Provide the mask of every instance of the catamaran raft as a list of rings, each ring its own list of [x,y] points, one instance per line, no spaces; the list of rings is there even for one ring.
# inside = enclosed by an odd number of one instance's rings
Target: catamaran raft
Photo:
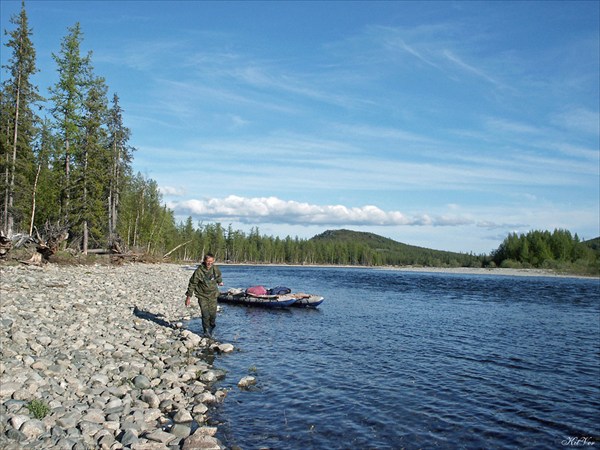
[[[267,290],[262,286],[254,286],[246,289],[238,288],[230,288],[226,291],[220,293],[218,297],[218,301],[224,303],[241,304],[249,306],[259,306],[271,308],[284,307],[296,307],[315,308],[321,304],[325,299],[321,296],[303,293],[292,293],[290,289],[282,287],[278,287]]]

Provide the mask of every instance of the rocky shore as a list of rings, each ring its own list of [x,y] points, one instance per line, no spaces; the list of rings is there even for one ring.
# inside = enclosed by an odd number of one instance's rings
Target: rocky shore
[[[233,351],[232,345],[210,342],[184,328],[189,315],[199,313],[198,308],[185,309],[184,294],[191,272],[178,265],[162,264],[143,264],[76,266],[58,266],[50,264],[43,267],[22,266],[0,266],[0,448],[7,449],[219,449],[224,447],[215,436],[217,429],[207,424],[209,406],[224,399],[226,392],[211,389],[211,383],[224,375],[201,356],[201,350],[222,353]]]

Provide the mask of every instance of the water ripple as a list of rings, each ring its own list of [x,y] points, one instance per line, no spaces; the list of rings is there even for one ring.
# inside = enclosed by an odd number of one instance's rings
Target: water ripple
[[[230,286],[285,285],[326,296],[326,301],[318,311],[271,311],[225,305],[218,321],[218,338],[234,343],[240,350],[217,361],[229,373],[222,386],[232,388],[226,402],[213,412],[221,423],[218,436],[230,446],[236,444],[247,450],[262,448],[285,449],[514,448],[556,448],[568,437],[600,436],[597,418],[600,412],[600,296],[595,281],[584,280],[457,276],[357,269],[222,267]],[[250,372],[258,378],[257,391],[238,391],[236,381]]]

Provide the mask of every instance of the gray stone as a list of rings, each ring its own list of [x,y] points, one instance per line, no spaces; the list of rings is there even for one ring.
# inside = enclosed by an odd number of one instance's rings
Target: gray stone
[[[27,436],[22,432],[18,430],[13,428],[9,428],[6,433],[6,436],[10,439],[20,442],[27,440]]]
[[[95,409],[91,409],[87,411],[87,412],[82,418],[81,420],[84,421],[93,422],[91,423],[101,424],[105,422],[105,416],[103,411],[101,410]]]
[[[167,445],[178,437],[162,430],[154,430],[149,433],[145,434],[145,438],[152,441],[161,443]]]
[[[219,441],[215,438],[206,434],[200,433],[197,431],[192,435],[185,439],[181,450],[220,450],[221,448]]]
[[[56,423],[59,426],[65,429],[74,428],[81,419],[81,413],[75,411],[66,414],[59,418]]]
[[[2,319],[0,319],[0,328],[4,329],[9,330],[11,329],[14,323],[14,321],[12,318],[6,317]]]
[[[158,408],[160,404],[160,400],[158,396],[156,395],[154,391],[150,390],[147,390],[143,391],[141,396],[141,400],[146,403],[151,407],[149,408]]]
[[[26,421],[30,420],[30,416],[22,414],[20,415],[16,415],[10,418],[9,422],[12,427],[18,430]]]
[[[97,423],[85,421],[81,421],[78,425],[79,429],[81,430],[81,434],[84,436],[93,436],[99,431],[102,429],[102,426]]]
[[[109,383],[109,378],[107,375],[103,374],[94,374],[90,379],[90,380],[93,384],[97,384],[105,386]]]
[[[229,353],[234,351],[234,347],[233,345],[228,343],[224,343],[217,346],[219,352],[224,353]]]
[[[136,430],[132,429],[127,429],[120,438],[119,440],[122,445],[126,447],[131,445],[132,444],[139,442],[138,432]]]
[[[196,431],[196,433],[211,436],[215,436],[218,430],[217,427],[203,426],[199,427]]]
[[[212,370],[208,370],[200,375],[198,379],[203,382],[208,383],[209,383],[213,382],[217,380],[217,374]]]
[[[188,437],[191,433],[191,425],[179,423],[175,423],[171,428],[169,432],[179,438],[184,438]]]
[[[51,429],[51,436],[56,439],[58,439],[64,437],[66,434],[64,429],[59,426],[53,426]]]
[[[99,439],[96,437],[98,447],[101,449],[106,450],[110,450],[113,445],[116,442],[114,437],[110,434],[106,434],[99,438]]]
[[[122,408],[123,406],[123,402],[120,398],[116,398],[111,400],[106,404],[105,409],[105,411],[108,410],[120,407]]]
[[[198,403],[200,404],[197,404],[193,407],[192,412],[195,414],[204,414],[208,411],[208,407],[204,404],[202,403]]]
[[[22,387],[21,383],[13,382],[3,382],[1,383],[0,384],[0,398],[10,398],[14,392],[18,390]]]
[[[175,413],[173,417],[173,421],[176,423],[185,423],[192,422],[193,419],[190,413],[186,410],[180,410]]]
[[[174,402],[170,399],[165,399],[161,401],[159,405],[159,409],[164,412],[168,412],[174,409]]]
[[[133,383],[136,388],[141,389],[147,389],[151,387],[150,380],[144,375],[139,374],[141,375],[137,375],[133,380]]]
[[[39,436],[46,431],[45,425],[39,420],[35,419],[31,419],[22,424],[19,430],[29,439],[35,439]]]
[[[130,447],[131,449],[132,450],[169,450],[171,449],[164,444],[159,442],[140,442],[134,444]]]
[[[246,388],[252,385],[256,385],[256,378],[252,376],[244,376],[238,383],[238,387],[242,388]]]

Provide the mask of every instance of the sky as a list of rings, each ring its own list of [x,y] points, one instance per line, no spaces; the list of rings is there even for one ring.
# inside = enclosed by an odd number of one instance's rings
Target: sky
[[[330,229],[349,229],[374,233],[408,244],[442,250],[486,254],[496,250],[509,233],[565,228],[585,240],[600,236],[600,1],[454,2],[362,1],[219,2],[197,1],[41,1],[25,2],[40,72],[32,79],[44,97],[59,78],[54,58],[69,28],[79,21],[83,34],[82,53],[90,52],[95,75],[105,77],[110,99],[117,92],[134,148],[133,170],[157,182],[165,202],[180,222],[191,216],[195,225],[218,222],[245,231],[257,226],[262,235],[308,238]],[[0,0],[1,31],[15,29],[8,19],[20,10],[21,2]],[[2,35],[1,64],[11,58]]]

